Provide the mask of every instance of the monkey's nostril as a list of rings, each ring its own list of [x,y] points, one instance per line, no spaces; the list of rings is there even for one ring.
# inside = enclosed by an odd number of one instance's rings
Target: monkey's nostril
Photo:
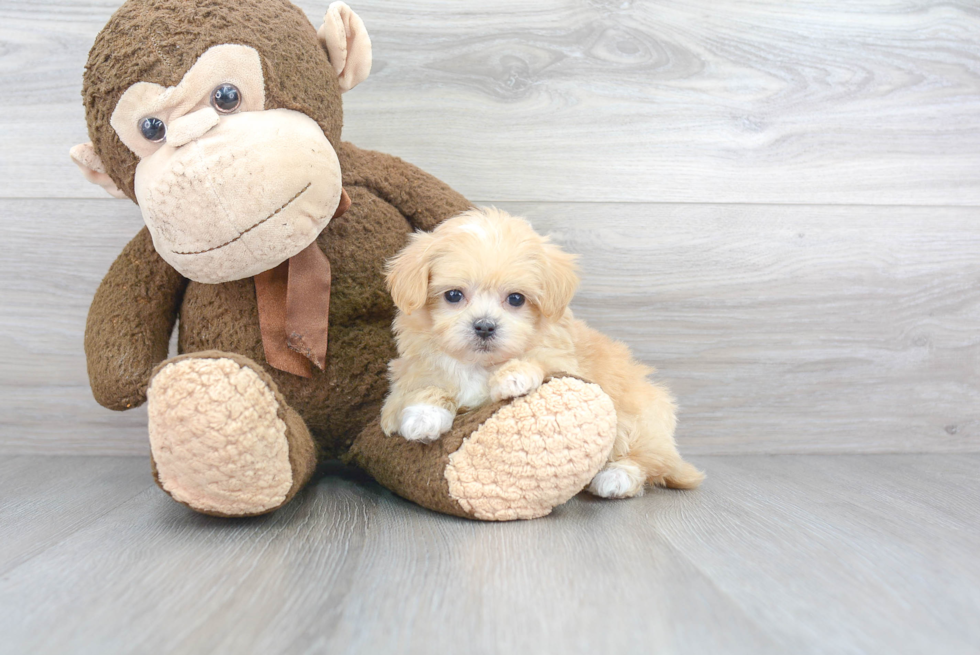
[[[488,339],[494,336],[496,328],[496,324],[492,319],[482,318],[474,322],[473,327],[478,337],[482,339]]]

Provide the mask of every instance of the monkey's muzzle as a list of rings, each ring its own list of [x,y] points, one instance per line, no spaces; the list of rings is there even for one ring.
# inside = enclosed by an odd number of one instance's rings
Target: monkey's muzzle
[[[337,155],[318,124],[303,113],[282,109],[225,115],[215,126],[196,138],[175,148],[165,144],[137,166],[135,181],[136,196],[158,253],[182,275],[197,282],[218,283],[249,277],[273,268],[310,245],[330,221],[342,200],[341,171]]]

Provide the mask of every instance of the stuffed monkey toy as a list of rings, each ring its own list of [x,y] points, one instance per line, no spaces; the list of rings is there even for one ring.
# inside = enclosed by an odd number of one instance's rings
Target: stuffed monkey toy
[[[393,156],[363,150],[341,140],[342,94],[367,77],[371,66],[371,43],[361,19],[342,2],[332,3],[319,30],[288,0],[128,0],[111,18],[92,46],[84,76],[83,92],[90,142],[72,148],[71,156],[89,180],[138,204],[146,225],[115,260],[96,293],[86,323],[85,348],[92,391],[100,405],[122,411],[147,402],[153,477],[175,501],[204,514],[233,517],[264,514],[285,505],[309,482],[319,462],[338,458],[361,467],[396,494],[439,512],[487,521],[541,517],[582,489],[603,465],[615,435],[615,414],[610,399],[595,385],[569,376],[552,379],[530,395],[458,416],[451,433],[428,445],[382,434],[377,417],[387,389],[386,365],[396,355],[390,326],[395,310],[384,285],[383,263],[402,248],[412,230],[427,230],[471,205],[445,184]],[[177,322],[179,355],[168,359],[168,341]]]

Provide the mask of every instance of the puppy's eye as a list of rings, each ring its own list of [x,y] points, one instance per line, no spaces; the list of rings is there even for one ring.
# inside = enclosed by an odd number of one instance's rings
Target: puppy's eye
[[[525,296],[519,293],[513,293],[508,296],[507,300],[510,305],[514,307],[521,307],[525,302]]]
[[[460,302],[464,298],[462,291],[456,289],[445,291],[444,296],[447,302],[455,304]]]
[[[231,84],[226,83],[220,85],[213,90],[211,96],[211,103],[218,112],[223,113],[232,113],[241,105],[241,96],[238,88]]]
[[[166,137],[166,126],[161,119],[154,117],[148,117],[143,119],[139,123],[139,129],[144,138],[151,142],[158,143],[164,141]]]

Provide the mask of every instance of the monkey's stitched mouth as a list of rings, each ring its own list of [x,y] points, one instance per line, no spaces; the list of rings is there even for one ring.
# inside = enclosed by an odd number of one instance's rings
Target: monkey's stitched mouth
[[[244,235],[258,227],[274,217],[285,209],[309,189],[312,183],[310,182],[282,205],[268,216],[254,224],[229,241],[213,247],[199,251],[190,251],[184,252],[174,251],[174,254],[183,255],[192,255],[201,254],[214,251],[227,246],[241,239]]]

